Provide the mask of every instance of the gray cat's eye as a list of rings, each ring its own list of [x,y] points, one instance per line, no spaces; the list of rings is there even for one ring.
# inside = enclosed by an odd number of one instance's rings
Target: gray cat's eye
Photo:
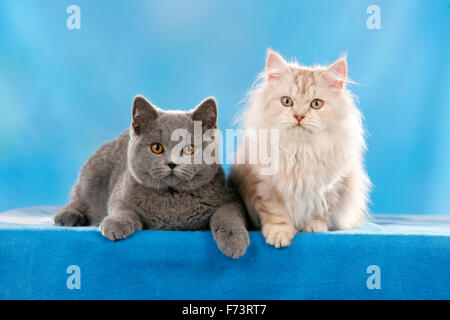
[[[153,153],[158,154],[162,153],[164,150],[163,146],[159,143],[155,143],[151,145],[151,149]]]
[[[317,110],[323,107],[324,102],[322,101],[324,100],[319,99],[315,99],[311,102],[310,107],[316,110]]]
[[[284,96],[281,99],[281,103],[284,105],[282,106],[289,107],[293,106],[293,101],[290,97]]]
[[[194,153],[194,149],[195,150],[193,145],[187,145],[189,146],[185,146],[183,150],[185,154],[190,155],[192,155]]]

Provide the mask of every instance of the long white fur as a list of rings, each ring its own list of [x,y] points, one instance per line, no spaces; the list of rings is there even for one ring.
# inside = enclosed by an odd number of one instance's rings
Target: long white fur
[[[288,63],[275,52],[269,49],[266,69],[259,84],[250,92],[247,106],[242,119],[244,130],[266,129],[279,130],[279,144],[271,146],[277,148],[279,157],[271,161],[278,161],[278,170],[271,175],[261,175],[261,163],[233,166],[232,173],[255,223],[265,226],[258,208],[265,204],[252,202],[269,200],[275,191],[283,200],[281,205],[282,211],[277,205],[278,214],[284,214],[298,231],[325,231],[329,229],[350,229],[361,225],[366,220],[368,196],[370,181],[364,168],[363,155],[366,148],[361,113],[355,105],[352,93],[344,86],[347,81],[347,66],[346,57],[341,58],[329,67],[316,66],[312,68],[301,66],[296,63]],[[267,241],[277,246],[289,245],[290,241],[281,233],[276,240]],[[324,106],[319,110],[310,109],[310,102],[318,97],[324,101]],[[249,190],[242,182],[252,177],[261,182]],[[280,98],[288,95],[294,102],[293,108],[282,106]],[[244,159],[247,151],[244,143],[238,152],[238,159]],[[299,126],[294,114],[305,115]],[[327,225],[321,225],[317,218],[323,218]],[[335,84],[343,86],[338,89]]]

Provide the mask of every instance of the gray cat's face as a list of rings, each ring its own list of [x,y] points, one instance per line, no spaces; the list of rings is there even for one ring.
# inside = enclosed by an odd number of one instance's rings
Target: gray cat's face
[[[186,112],[178,111],[163,111],[151,105],[151,103],[142,96],[136,96],[133,105],[133,119],[128,150],[128,167],[137,181],[151,188],[158,189],[172,188],[178,190],[190,190],[195,189],[207,183],[215,176],[220,164],[207,164],[202,158],[202,152],[211,142],[216,145],[217,141],[212,142],[202,141],[198,143],[199,133],[216,128],[217,114],[216,101],[212,98],[206,99],[194,110]],[[196,131],[196,137],[194,133],[194,121],[201,121],[203,127]],[[179,134],[184,134],[181,139]]]

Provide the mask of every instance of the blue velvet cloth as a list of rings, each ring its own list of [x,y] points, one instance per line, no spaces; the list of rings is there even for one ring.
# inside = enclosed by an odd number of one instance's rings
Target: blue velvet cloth
[[[329,232],[321,234],[301,233],[296,235],[291,246],[284,249],[274,249],[266,244],[260,232],[250,232],[251,243],[245,256],[235,260],[226,257],[218,249],[210,232],[141,231],[122,241],[112,242],[103,237],[96,227],[65,228],[52,226],[50,222],[55,207],[39,207],[14,210],[0,214],[0,299],[7,299],[446,299],[450,298],[450,217],[376,215],[363,227],[350,231]]]

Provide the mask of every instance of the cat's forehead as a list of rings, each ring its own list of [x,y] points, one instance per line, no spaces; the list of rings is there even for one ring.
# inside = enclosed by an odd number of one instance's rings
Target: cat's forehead
[[[159,115],[158,120],[157,118],[158,123],[161,128],[169,129],[173,129],[182,128],[188,129],[193,125],[193,121],[192,118],[189,113],[180,111],[168,111]]]
[[[296,66],[291,69],[292,80],[292,84],[295,88],[292,88],[295,93],[303,96],[307,95],[312,94],[314,90],[320,83],[320,70],[308,67]]]
[[[165,144],[171,144],[173,134],[176,134],[178,129],[178,132],[186,131],[192,134],[194,130],[194,122],[191,117],[189,113],[185,112],[165,112],[159,115],[159,116],[147,134],[147,138],[155,142],[159,142]]]
[[[299,67],[294,69],[293,75],[293,79],[295,83],[299,86],[302,86],[313,85],[317,84],[317,76],[315,71],[309,68],[301,67]]]

